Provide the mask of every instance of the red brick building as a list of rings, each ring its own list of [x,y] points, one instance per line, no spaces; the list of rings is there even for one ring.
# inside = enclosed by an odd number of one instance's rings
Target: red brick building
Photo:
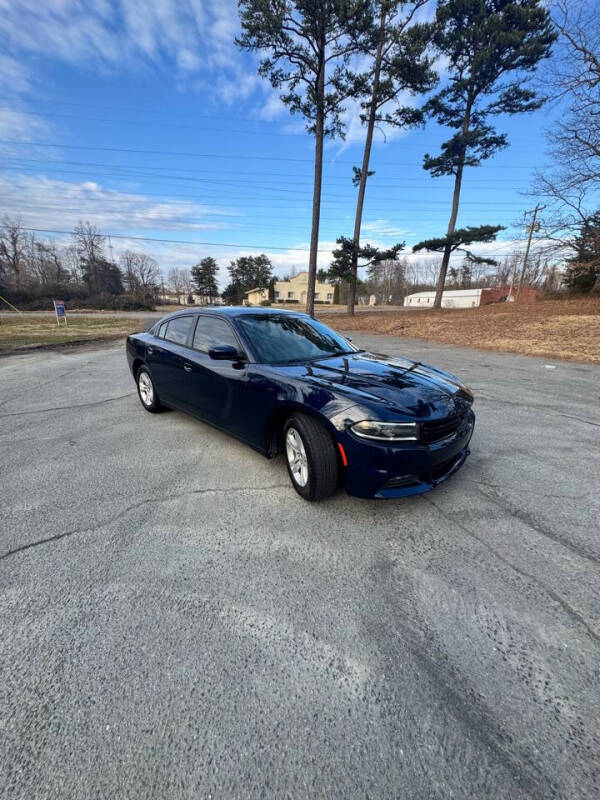
[[[491,288],[483,288],[481,294],[480,305],[483,305],[505,301],[509,294],[510,288],[509,284],[504,286]],[[524,286],[521,290],[519,300],[531,302],[537,299],[537,290],[528,286]],[[513,299],[516,299],[517,287],[513,287],[512,292]]]

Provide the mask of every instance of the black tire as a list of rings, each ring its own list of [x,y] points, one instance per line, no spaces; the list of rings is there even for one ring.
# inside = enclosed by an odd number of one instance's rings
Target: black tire
[[[163,410],[153,379],[149,371],[145,366],[141,366],[138,370],[136,376],[136,384],[140,401],[144,409],[150,413],[158,413]],[[143,390],[150,386],[150,394]]]
[[[293,486],[302,497],[309,501],[316,501],[332,495],[339,486],[339,464],[335,444],[328,430],[317,420],[309,416],[299,413],[292,416],[285,422],[283,434],[283,449],[289,476]],[[295,475],[290,460],[288,441],[288,435],[292,430],[300,439],[305,453],[307,465],[307,477],[306,482],[303,486],[299,467]]]

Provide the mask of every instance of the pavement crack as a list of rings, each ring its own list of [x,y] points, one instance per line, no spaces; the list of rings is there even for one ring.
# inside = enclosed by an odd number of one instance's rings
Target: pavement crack
[[[101,405],[123,399],[135,395],[135,392],[130,392],[125,394],[87,403],[39,409],[8,413],[0,415],[0,419],[4,418],[38,414],[75,409],[79,408],[92,407]]]
[[[571,541],[567,540],[533,518],[531,514],[515,506],[506,497],[499,494],[497,490],[504,488],[482,482],[471,481],[491,489],[493,495],[479,488],[480,493],[492,503],[500,508],[503,512],[507,512],[513,517],[540,535],[569,550],[581,558],[591,562],[597,567],[600,561],[597,555]],[[592,492],[576,497],[565,495],[536,495],[542,498],[558,497],[564,499],[583,499],[597,493]]]
[[[423,495],[423,500],[431,505],[447,521],[454,524],[470,537],[474,539],[491,552],[500,561],[512,569],[522,577],[532,582],[544,590],[556,604],[560,606],[566,614],[582,626],[596,643],[600,645],[600,636],[581,614],[562,597],[531,573],[517,566],[505,557],[494,547],[471,530],[455,517],[447,514],[429,497]]]
[[[249,491],[254,492],[286,488],[290,484],[276,484],[265,486],[251,486],[229,487],[221,489],[210,488],[193,490],[176,494],[171,494],[150,498],[146,498],[128,506],[117,513],[93,525],[85,527],[80,527],[20,545],[0,555],[0,561],[28,550],[82,533],[93,533],[117,521],[133,511],[145,505],[157,504],[183,498],[187,496],[210,494],[229,494],[233,492]]]
[[[600,423],[590,421],[581,417],[563,412],[557,411],[554,406],[548,404],[528,402],[520,400],[513,400],[490,396],[479,393],[477,395],[477,402],[481,401],[516,407],[521,410],[525,408],[528,410],[543,410],[553,415],[571,419],[596,427],[600,427]]]
[[[578,421],[582,423],[596,427],[600,427],[600,423],[593,422],[574,415],[567,414],[562,412],[558,412],[558,415],[564,417]]]
[[[1,407],[11,402],[23,394],[27,394],[34,389],[38,389],[51,383],[62,380],[64,378],[80,370],[79,366],[74,368],[41,382],[34,384],[35,385],[25,387],[18,392],[1,401],[0,406]]]
[[[532,489],[525,489],[519,486],[512,486],[488,482],[466,477],[462,479],[467,482],[486,487],[491,489],[500,490],[522,494],[529,494],[542,499],[560,499],[581,500],[591,496],[597,496],[597,490],[575,495],[552,493],[553,494],[542,493]]]

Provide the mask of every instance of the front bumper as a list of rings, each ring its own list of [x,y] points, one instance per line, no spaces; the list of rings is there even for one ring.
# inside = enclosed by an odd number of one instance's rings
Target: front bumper
[[[338,438],[346,453],[348,464],[345,470],[346,491],[350,495],[367,498],[396,498],[426,492],[445,481],[461,467],[469,454],[468,446],[474,429],[475,416],[471,409],[465,416],[460,426],[453,435],[430,444],[370,442],[357,437],[347,430],[338,433]]]

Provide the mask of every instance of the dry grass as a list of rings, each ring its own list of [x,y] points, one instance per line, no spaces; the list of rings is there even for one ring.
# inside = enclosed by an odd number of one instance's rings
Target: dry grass
[[[320,315],[320,319],[332,327],[342,331],[357,331],[420,338],[453,345],[511,352],[534,356],[600,364],[600,298],[538,301],[526,304],[493,304],[476,309],[460,310],[426,311],[363,312],[352,318],[339,315]]]
[[[54,316],[34,317],[23,317],[15,315],[14,317],[0,317],[0,354],[33,347],[80,343],[124,337],[128,334],[142,329],[143,321],[135,318],[112,316],[70,316],[66,328],[63,323],[58,327]]]

